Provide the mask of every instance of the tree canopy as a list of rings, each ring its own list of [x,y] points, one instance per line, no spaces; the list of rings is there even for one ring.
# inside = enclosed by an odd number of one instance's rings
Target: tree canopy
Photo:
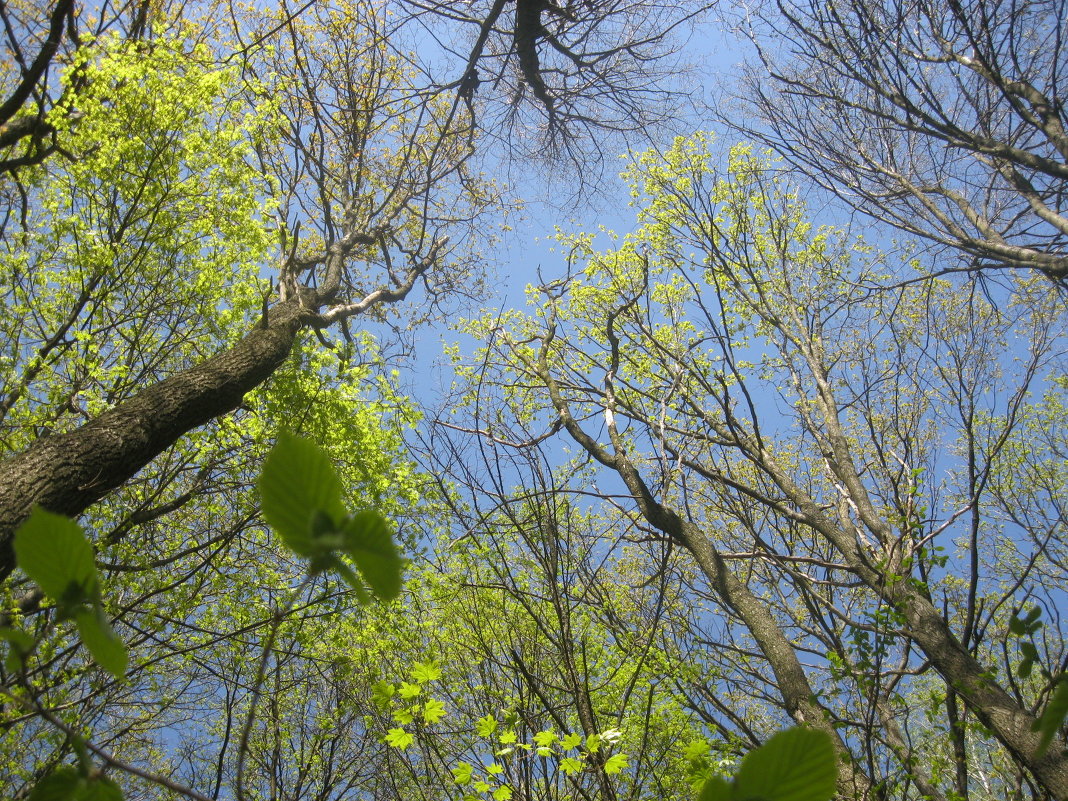
[[[1061,7],[1052,3],[776,5],[749,16],[743,30],[755,54],[739,81],[715,86],[739,102],[695,114],[686,35],[709,5],[635,0],[253,4],[0,4],[5,59],[0,84],[0,785],[12,799],[436,799],[506,801],[1068,798],[1068,692],[1065,390]],[[528,266],[497,263],[500,243],[540,171],[574,176],[577,198],[624,148],[622,230],[556,229],[557,264],[541,266],[523,308],[501,307],[494,290]],[[446,341],[441,392],[397,354],[427,330]],[[525,180],[514,186],[493,170],[510,163]]]

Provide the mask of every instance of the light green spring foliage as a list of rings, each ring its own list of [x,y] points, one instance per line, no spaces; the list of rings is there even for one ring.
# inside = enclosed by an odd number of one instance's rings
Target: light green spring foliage
[[[841,557],[809,532],[736,496],[708,475],[724,475],[762,496],[781,500],[783,492],[738,450],[720,444],[756,433],[780,470],[824,509],[838,509],[842,497],[811,434],[824,429],[814,373],[826,365],[843,432],[873,502],[906,543],[934,537],[887,573],[889,581],[905,581],[945,602],[951,627],[964,627],[970,545],[956,511],[971,503],[961,456],[970,450],[994,461],[992,490],[981,503],[979,599],[990,610],[1021,589],[1018,577],[1029,571],[1027,591],[1041,594],[1052,609],[1063,604],[1062,528],[1049,502],[1063,483],[1063,433],[1053,410],[1062,405],[1056,338],[1064,317],[1042,284],[1022,278],[1004,305],[944,280],[927,280],[886,292],[890,257],[836,227],[813,225],[803,200],[776,173],[775,160],[744,145],[716,157],[710,135],[696,134],[663,151],[638,155],[627,171],[639,220],[634,232],[560,235],[560,242],[574,268],[568,278],[529,289],[531,311],[489,315],[466,325],[466,332],[489,345],[466,362],[454,351],[469,409],[482,409],[485,426],[507,439],[510,421],[522,422],[514,441],[538,436],[557,421],[539,371],[542,356],[574,418],[610,454],[609,420],[617,424],[620,448],[653,487],[657,500],[684,511],[723,551],[774,551],[775,558],[742,562],[749,587],[795,632],[831,627],[828,636],[800,639],[799,645],[830,656],[827,672],[810,671],[823,703],[847,720],[875,715],[870,700],[884,666],[913,658],[900,635],[901,618],[842,571],[846,585],[820,591],[860,627],[818,620],[773,560],[784,554],[834,563]],[[700,660],[707,670],[686,678],[734,709],[744,709],[747,728],[768,732],[779,711],[765,700],[767,668],[752,640],[697,576],[687,597],[709,602],[707,615],[674,614],[684,661]],[[953,752],[946,730],[945,680],[931,672],[896,685],[889,706],[910,730],[933,782],[952,783]],[[969,724],[966,737],[998,796],[998,781],[1013,782],[1014,764],[981,727]],[[860,730],[856,748],[886,762],[891,789],[908,793],[907,764],[899,765]],[[562,484],[585,492],[596,474],[567,475],[585,461],[583,451],[563,436],[564,455],[579,453],[560,473]],[[1014,668],[992,636],[978,644],[979,659],[1004,673]],[[898,277],[921,277],[922,266],[904,245],[896,252]],[[1008,414],[1007,404],[1029,381],[1045,399]],[[1055,639],[1044,660],[1056,666],[1063,648]],[[683,457],[702,465],[707,475],[681,467]],[[717,656],[715,642],[724,642],[730,657]],[[992,625],[1005,630],[1008,608]],[[1016,426],[1002,449],[1000,436]]]
[[[383,516],[372,508],[349,514],[342,498],[342,482],[325,451],[313,443],[283,431],[264,465],[259,485],[265,516],[290,551],[304,559],[310,577],[326,571],[336,573],[355,590],[361,602],[368,602],[367,586],[381,599],[394,599],[400,591],[402,562]],[[74,520],[37,509],[15,534],[14,549],[18,565],[55,604],[57,620],[74,619],[80,639],[95,661],[115,679],[123,682],[129,661],[127,649],[109,624],[102,605],[103,595],[91,544]],[[57,799],[123,798],[118,786],[94,767],[85,741],[76,731],[68,736],[78,757],[78,767],[63,766],[50,770],[34,785],[29,797],[34,801]],[[0,635],[9,645],[4,667],[25,686],[28,664],[38,643],[24,629],[0,629]],[[5,685],[4,694],[10,700],[22,701],[32,713],[37,699],[15,693]],[[433,678],[424,670],[417,679],[424,681]],[[290,607],[302,599],[298,595],[289,600]],[[349,563],[359,571],[358,579]]]
[[[411,792],[441,792],[444,782],[450,797],[536,792],[523,784],[537,776],[537,792],[544,798],[571,798],[577,785],[592,793],[604,792],[603,781],[619,793],[682,799],[692,797],[691,780],[709,767],[709,760],[687,758],[684,746],[701,739],[702,729],[669,688],[676,666],[664,654],[646,617],[644,575],[616,572],[611,566],[583,565],[590,554],[572,531],[594,531],[610,522],[585,516],[562,499],[554,515],[563,541],[551,544],[539,530],[548,512],[519,489],[509,511],[485,519],[454,547],[435,556],[434,568],[413,575],[406,617],[390,634],[381,665],[386,671],[375,695],[385,713],[378,720],[380,734],[393,748],[394,775],[410,775]],[[421,689],[406,655],[417,662],[432,656],[440,676],[432,687]],[[611,748],[594,758],[589,754],[585,735],[613,731]],[[580,712],[585,693],[596,718],[590,731]],[[434,699],[434,714],[445,710],[441,721],[425,721],[426,699]],[[626,633],[607,624],[606,617],[616,620],[635,624]]]
[[[461,760],[451,767],[452,781],[474,797],[505,801],[512,798],[514,790],[508,783],[507,771],[515,776],[517,768],[511,763],[532,761],[546,777],[569,777],[587,770],[602,770],[606,776],[616,776],[628,766],[626,753],[612,753],[624,734],[616,728],[584,736],[579,733],[559,733],[551,727],[532,733],[529,739],[521,739],[516,727],[520,715],[507,712],[499,717],[490,713],[473,722],[474,735],[481,741],[485,754],[476,762]],[[441,678],[441,669],[436,663],[418,663],[413,666],[409,679],[398,684],[382,681],[374,685],[373,698],[381,710],[388,713],[396,725],[388,730],[384,740],[395,748],[406,751],[415,741],[415,728],[437,724],[449,714],[446,703],[432,696],[434,682]]]
[[[241,102],[237,69],[215,67],[204,48],[187,53],[179,39],[137,44],[107,37],[78,51],[62,77],[68,100],[59,104],[50,117],[65,153],[24,176],[31,192],[25,231],[8,231],[0,261],[4,306],[0,376],[6,393],[22,394],[4,422],[4,448],[19,450],[32,440],[36,426],[65,427],[102,411],[147,382],[185,366],[235,339],[250,320],[264,288],[256,277],[273,250],[265,183],[252,163],[253,143],[267,135],[274,114],[270,105],[250,109]]]
[[[105,37],[79,53],[63,79],[80,85],[56,120],[62,146],[74,159],[57,157],[23,176],[30,197],[25,232],[15,232],[10,218],[0,259],[5,312],[0,322],[2,398],[16,401],[2,415],[2,448],[16,451],[45,431],[69,429],[156,380],[217,352],[243,335],[258,317],[268,281],[260,275],[276,260],[272,187],[254,164],[253,147],[270,143],[278,118],[271,102],[252,108],[237,70],[214,65],[204,49],[189,49],[181,39],[128,44]],[[393,523],[418,506],[420,478],[404,454],[403,435],[417,418],[408,401],[398,394],[370,335],[355,331],[353,340],[328,351],[313,340],[298,343],[290,360],[233,415],[190,433],[133,480],[100,503],[83,520],[98,557],[105,593],[97,607],[129,648],[131,661],[123,684],[104,681],[82,649],[70,649],[75,626],[37,614],[27,622],[37,645],[26,680],[66,721],[90,737],[101,734],[100,719],[127,732],[129,758],[165,767],[170,756],[151,745],[168,726],[201,738],[220,718],[218,690],[231,675],[240,687],[249,683],[248,645],[270,620],[277,600],[303,575],[306,566],[290,556],[259,519],[255,482],[277,430],[287,427],[316,440],[339,466],[343,496],[350,509],[376,509]],[[0,785],[16,787],[64,750],[64,737],[8,705],[0,749]],[[341,583],[326,575],[318,579],[309,604],[294,613],[280,636],[339,645],[324,612],[353,606]],[[8,605],[27,588],[17,580],[4,587]]]

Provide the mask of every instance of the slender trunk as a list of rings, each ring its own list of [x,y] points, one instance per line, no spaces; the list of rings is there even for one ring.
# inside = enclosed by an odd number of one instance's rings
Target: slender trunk
[[[866,799],[870,797],[872,781],[856,763],[827,712],[820,704],[796,653],[795,648],[763,601],[754,595],[726,564],[718,551],[703,531],[671,510],[661,506],[650,515],[639,498],[639,504],[647,521],[681,543],[693,556],[713,588],[726,605],[740,617],[770,665],[775,677],[774,683],[790,715],[799,723],[828,733],[838,754],[838,793],[841,798]]]
[[[246,394],[266,380],[285,361],[308,312],[294,301],[275,305],[264,319],[233,347],[153,385],[86,424],[68,433],[41,438],[25,451],[0,463],[0,581],[15,567],[12,543],[15,531],[36,504],[57,513],[75,516],[130,478],[187,432],[235,409]]]
[[[536,373],[544,383],[563,426],[572,437],[592,458],[615,471],[625,484],[645,520],[691,553],[714,590],[728,607],[742,619],[775,674],[775,684],[789,713],[797,722],[825,732],[831,737],[839,762],[837,784],[841,798],[866,799],[870,797],[872,781],[857,764],[826,711],[820,704],[794,648],[769,609],[728,567],[712,541],[699,527],[656,499],[623,448],[610,420],[608,424],[615,449],[612,454],[583,430],[572,415],[549,368],[545,353],[556,331],[551,329],[539,353]]]
[[[1040,784],[1058,799],[1068,799],[1068,761],[1059,737],[1041,757],[1037,754],[1041,736],[1033,729],[1037,719],[996,681],[994,674],[981,664],[954,633],[944,615],[932,604],[926,591],[915,586],[901,563],[908,547],[870,497],[852,453],[852,446],[839,417],[839,408],[823,356],[818,349],[806,346],[803,352],[816,386],[815,400],[822,419],[821,443],[827,468],[841,484],[861,525],[882,545],[881,553],[861,543],[856,535],[829,520],[814,499],[794,483],[769,453],[765,454],[756,440],[747,449],[759,458],[759,463],[800,509],[810,526],[836,547],[859,578],[903,616],[908,633],[948,684],[950,693],[955,692],[982,724],[989,728],[1010,753],[1016,763],[1029,769]]]

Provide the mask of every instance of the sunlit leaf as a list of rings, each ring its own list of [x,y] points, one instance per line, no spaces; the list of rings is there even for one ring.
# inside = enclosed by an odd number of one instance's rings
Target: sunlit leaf
[[[825,732],[796,727],[775,734],[762,746],[752,751],[743,759],[735,779],[735,798],[762,798],[768,801],[826,801],[834,795],[837,772],[835,752],[829,735]]]
[[[387,733],[385,739],[388,744],[399,749],[403,750],[410,746],[414,741],[414,735],[401,728],[392,728]]]
[[[317,541],[322,534],[322,517],[318,518],[317,530],[313,531],[312,525],[317,512],[327,515],[336,527],[345,517],[341,482],[327,454],[313,442],[282,430],[266,460],[259,481],[263,516],[289,548],[300,556],[311,558],[326,550],[330,544]],[[333,546],[341,544],[339,536]]]

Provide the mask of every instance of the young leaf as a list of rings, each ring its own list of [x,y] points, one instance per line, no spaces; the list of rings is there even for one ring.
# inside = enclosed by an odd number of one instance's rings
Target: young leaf
[[[385,739],[388,744],[402,750],[406,749],[410,745],[414,742],[414,735],[406,731],[402,728],[393,728],[388,731]]]
[[[264,517],[291,550],[303,557],[314,558],[330,548],[318,541],[322,536],[322,516],[313,531],[316,512],[324,514],[337,526],[345,516],[341,482],[327,454],[312,442],[286,431],[282,431],[266,460],[258,483],[260,491]]]
[[[461,762],[452,768],[452,772],[456,785],[465,785],[471,782],[473,773],[473,766],[469,763],[465,762]]]
[[[90,602],[98,599],[99,589],[93,551],[80,526],[70,518],[45,511],[35,506],[30,516],[17,530],[13,543],[17,565],[49,596],[57,601]]]
[[[76,768],[68,765],[58,767],[38,782],[30,793],[28,801],[67,801],[73,798],[78,798],[85,786],[86,780]]]
[[[441,675],[441,668],[435,663],[430,662],[426,663],[416,663],[413,667],[411,677],[418,683],[423,684],[437,680]]]
[[[552,745],[557,739],[557,735],[555,731],[551,730],[545,730],[537,732],[533,736],[534,744],[540,747],[547,747]]]
[[[124,675],[128,662],[126,646],[112,628],[101,605],[100,588],[92,547],[78,524],[69,518],[51,513],[37,507],[17,531],[14,542],[17,563],[42,590],[59,603],[61,616],[74,618],[82,641],[95,661],[117,679]]]
[[[608,729],[602,732],[599,735],[601,741],[611,744],[614,744],[618,742],[622,739],[623,733],[618,729]]]
[[[573,733],[566,736],[561,740],[561,747],[566,750],[570,750],[579,747],[581,744],[583,739],[581,735]]]
[[[560,769],[564,774],[569,775],[583,771],[584,764],[579,758],[567,757],[560,761]]]
[[[356,514],[344,521],[341,529],[343,549],[355,564],[366,582],[381,599],[388,600],[395,598],[400,593],[403,564],[385,519],[377,511],[367,510]]]
[[[517,739],[516,732],[512,729],[508,729],[501,732],[499,736],[499,743],[503,745],[510,745],[516,743]]]
[[[492,794],[492,798],[496,801],[509,801],[512,797],[512,789],[507,785],[500,785]]]
[[[391,701],[392,696],[397,692],[396,687],[389,683],[384,681],[379,681],[372,686],[372,700],[378,708],[383,710],[389,706]]]
[[[128,653],[125,645],[112,628],[102,608],[98,603],[91,608],[81,608],[75,615],[75,621],[82,641],[95,661],[116,679],[121,679],[125,674],[128,663]]]
[[[487,773],[491,775],[497,775],[503,772],[503,768],[500,764],[496,763],[491,763],[486,769]]]
[[[1040,756],[1046,752],[1055,736],[1068,716],[1068,674],[1061,674],[1058,680],[1052,696],[1038,721],[1034,724],[1034,728],[1041,733],[1040,741],[1036,753]]]
[[[743,760],[735,778],[734,796],[738,798],[762,798],[768,801],[828,801],[834,793],[837,770],[834,749],[829,735],[824,732],[797,727],[777,733],[763,745],[748,754]]]
[[[82,794],[78,797],[79,801],[123,801],[123,794],[119,786],[109,778],[101,776],[95,776],[88,779]]]
[[[401,698],[408,699],[412,699],[419,695],[422,691],[422,685],[405,682],[401,682],[398,692]]]
[[[708,742],[704,740],[698,740],[692,742],[685,747],[683,754],[684,758],[691,762],[703,762],[707,757],[711,750]]]
[[[435,699],[428,699],[424,705],[422,714],[424,722],[428,724],[432,724],[441,720],[444,716],[446,711],[444,703]]]
[[[606,760],[603,767],[606,774],[611,775],[620,773],[623,769],[627,767],[628,759],[626,754],[616,754]]]
[[[699,797],[699,801],[731,801],[732,784],[720,776],[713,776],[705,782]]]
[[[496,719],[491,715],[487,715],[476,722],[476,734],[480,737],[488,737],[496,730],[498,723]]]

